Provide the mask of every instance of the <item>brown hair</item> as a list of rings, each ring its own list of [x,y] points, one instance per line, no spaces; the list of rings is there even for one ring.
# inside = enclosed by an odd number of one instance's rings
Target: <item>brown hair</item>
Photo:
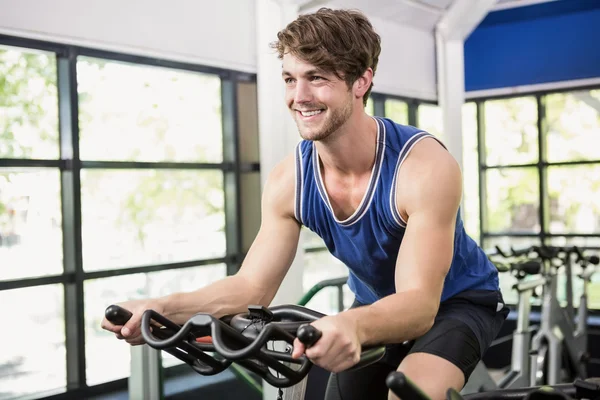
[[[365,15],[355,10],[334,10],[326,8],[321,8],[317,12],[300,16],[277,34],[278,41],[272,43],[271,47],[277,51],[280,60],[285,53],[289,53],[312,65],[325,71],[333,73],[340,79],[344,80],[349,88],[370,66],[375,74],[381,49],[380,38]],[[365,106],[373,85],[373,83],[362,98]]]

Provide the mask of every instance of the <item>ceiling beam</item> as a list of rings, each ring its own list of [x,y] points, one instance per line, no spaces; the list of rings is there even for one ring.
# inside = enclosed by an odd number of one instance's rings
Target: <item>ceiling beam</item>
[[[455,0],[450,6],[436,26],[436,33],[448,40],[459,40],[464,41],[486,16],[495,4],[497,0],[479,0],[475,1],[469,0]]]

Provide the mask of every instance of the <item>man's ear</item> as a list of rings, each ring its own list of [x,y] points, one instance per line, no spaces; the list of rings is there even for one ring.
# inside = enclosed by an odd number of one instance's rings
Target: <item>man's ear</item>
[[[373,72],[372,68],[368,68],[355,82],[353,86],[354,86],[354,93],[357,98],[363,97],[367,91],[371,86],[372,81],[373,77]]]

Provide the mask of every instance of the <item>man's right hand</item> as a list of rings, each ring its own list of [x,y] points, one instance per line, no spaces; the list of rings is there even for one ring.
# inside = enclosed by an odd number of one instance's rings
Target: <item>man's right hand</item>
[[[131,345],[140,345],[145,343],[140,328],[142,315],[146,310],[151,309],[162,315],[164,311],[163,299],[145,299],[141,300],[134,300],[121,303],[117,303],[117,305],[131,312],[132,316],[128,322],[124,325],[116,325],[108,321],[105,316],[101,323],[101,327],[104,329],[114,333],[118,339],[124,340]]]

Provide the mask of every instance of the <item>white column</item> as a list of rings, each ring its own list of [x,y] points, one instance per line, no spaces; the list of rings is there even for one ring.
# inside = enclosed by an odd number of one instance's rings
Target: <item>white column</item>
[[[300,138],[295,125],[286,107],[284,100],[284,87],[281,75],[281,61],[274,50],[270,48],[269,44],[277,39],[277,33],[297,17],[299,4],[289,1],[263,0],[256,0],[257,61],[257,85],[260,151],[261,187],[264,188],[266,178],[275,165],[293,151]],[[281,286],[272,304],[296,304],[303,295],[303,254],[302,245],[300,241],[297,253],[292,265]],[[267,383],[263,383],[263,399],[270,400],[277,398],[277,390]]]
[[[438,101],[442,111],[445,143],[451,153],[457,159],[462,171],[463,165],[462,150],[463,146],[462,133],[462,107],[464,103],[465,92],[464,87],[464,42],[468,36],[488,13],[495,3],[495,0],[456,0],[450,7],[444,16],[437,25],[435,31],[437,75]]]
[[[270,48],[269,44],[277,39],[277,33],[298,16],[298,5],[290,2],[267,0],[257,0],[256,14],[257,36],[257,85],[260,151],[261,185],[263,189],[269,173],[280,161],[294,151],[296,145],[300,139],[298,132],[284,102],[284,87],[281,75],[281,61],[274,50]],[[300,247],[293,265],[275,299],[273,304],[295,303],[302,297],[302,253]]]

